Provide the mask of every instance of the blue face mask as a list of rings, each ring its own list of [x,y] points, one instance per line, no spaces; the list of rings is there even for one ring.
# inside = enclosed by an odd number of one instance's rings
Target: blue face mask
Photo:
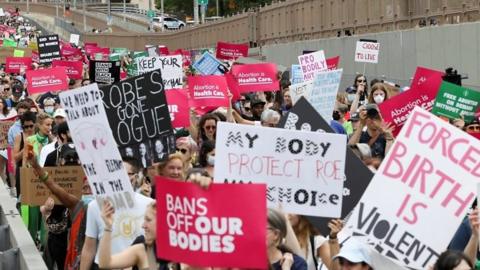
[[[93,195],[82,195],[82,198],[81,199],[84,204],[85,205],[89,204],[91,201],[95,199],[95,196]]]

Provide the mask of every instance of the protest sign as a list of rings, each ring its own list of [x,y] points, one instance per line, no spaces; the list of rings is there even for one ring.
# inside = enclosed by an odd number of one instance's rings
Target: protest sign
[[[341,217],[344,218],[354,209],[373,176],[373,174],[355,154],[350,148],[347,148],[346,156],[345,175],[346,177],[344,183],[342,205],[342,213]],[[301,97],[285,116],[281,118],[277,126],[278,127],[287,129],[322,132],[335,133],[328,123],[321,117],[306,99]],[[328,223],[331,219],[320,217],[308,217],[311,222],[325,235],[329,233]]]
[[[291,64],[291,84],[298,84],[303,82],[303,74],[301,66],[297,64],[293,64],[292,66]]]
[[[33,206],[39,206],[44,205],[48,197],[52,197],[57,205],[61,205],[62,204],[55,195],[53,195],[49,188],[42,182],[36,174],[33,168],[22,167],[20,170],[21,192],[21,203]],[[47,171],[51,180],[62,188],[68,193],[80,199],[82,195],[82,188],[85,175],[81,167],[82,166],[62,166],[60,167],[44,167],[43,169]]]
[[[108,122],[102,100],[102,96],[96,83],[84,87],[62,92],[59,94],[62,107],[64,108],[67,115],[67,120],[68,126],[84,171],[87,177],[93,194],[99,199],[107,199],[113,203],[115,209],[134,208],[134,198],[133,189],[126,171]]]
[[[302,97],[306,97],[304,98],[308,99],[308,95],[311,91],[312,86],[313,88],[313,83],[311,82],[300,82],[302,83],[292,84],[289,86],[290,94],[292,101],[293,104],[297,104],[295,103]]]
[[[214,57],[209,52],[205,52],[193,65],[194,69],[196,70],[203,75],[221,75],[225,73],[226,69],[221,62]]]
[[[70,34],[70,39],[69,43],[74,44],[77,46],[79,45],[79,41],[80,37],[78,34]]]
[[[332,119],[332,115],[334,108],[337,94],[338,90],[341,80],[343,69],[335,70],[317,73],[314,80],[311,88],[306,88],[311,91],[307,93],[307,99],[312,105],[318,113],[322,116],[324,120],[329,121]]]
[[[117,145],[122,153],[126,152],[126,148],[135,149],[138,154],[136,157],[145,167],[164,158],[175,151],[175,146],[171,146],[170,140],[173,135],[172,127],[160,70],[156,70],[110,85],[101,87],[100,89],[107,117]]]
[[[266,242],[267,214],[265,199],[266,189],[265,185],[259,184],[241,185],[219,184],[212,184],[207,191],[196,184],[176,181],[156,176],[157,218],[157,256],[164,259],[202,267],[217,267],[249,269],[266,269],[268,263]]]
[[[164,45],[158,45],[158,52],[159,52],[161,56],[165,56],[170,54],[168,47]]]
[[[3,45],[1,46],[6,47],[17,47],[17,42],[15,40],[8,38],[4,38],[3,41]]]
[[[378,63],[378,59],[380,47],[380,43],[364,41],[357,41],[356,45],[355,58],[355,62],[374,63]]]
[[[269,63],[262,63],[258,64],[233,65],[231,72],[235,80],[234,80],[235,84],[229,85],[230,89],[234,89],[240,93],[245,93],[261,91],[278,91],[280,86],[277,76],[277,68],[275,64]]]
[[[7,138],[10,127],[15,123],[15,120],[4,120],[0,121],[0,149],[4,149],[7,148],[8,144]]]
[[[32,68],[32,61],[31,57],[8,57],[6,58],[6,62],[5,71],[8,73],[20,73],[20,69],[25,71],[33,69]]]
[[[61,53],[62,57],[75,57],[82,56],[82,54],[81,49],[76,48],[69,46],[63,46],[61,49]]]
[[[218,76],[212,75],[210,76],[192,76],[188,77],[188,85],[190,96],[191,105],[195,107],[209,106],[210,107],[226,107],[229,105],[229,101],[227,93],[228,89],[226,80],[224,76]]]
[[[107,84],[112,84],[112,83],[120,81],[120,62],[116,61],[95,61],[91,60],[89,64],[89,77],[92,82]]]
[[[216,57],[217,59],[228,60],[234,60],[240,57],[248,57],[249,44],[234,44],[222,42],[218,42],[217,44],[216,53]]]
[[[390,123],[394,126],[393,135],[396,137],[402,128],[410,113],[416,105],[428,111],[432,109],[437,92],[442,82],[443,71],[442,72],[421,67],[417,67],[414,77],[412,81],[410,90],[404,92],[379,104],[380,112],[384,121]]]
[[[479,107],[480,99],[480,92],[475,90],[470,89],[463,87],[444,81],[441,85],[433,106],[432,113],[439,116],[443,116],[452,119],[464,118],[465,122],[470,123],[475,117],[475,113]]]
[[[217,127],[215,167],[215,182],[258,182],[267,184],[267,202],[270,207],[277,207],[280,203],[286,212],[305,215],[332,217],[340,217],[341,212],[346,146],[346,136],[338,134],[316,133],[311,132],[242,125],[218,122]]]
[[[59,41],[58,35],[49,35],[47,36],[41,36],[37,37],[38,50],[39,56],[39,63],[42,64],[49,64],[54,60],[61,60]]]
[[[337,69],[339,64],[340,58],[340,56],[335,56],[337,57],[334,57],[326,59],[327,66],[327,70],[333,70]]]
[[[313,81],[316,73],[327,70],[327,65],[323,49],[315,52],[298,56],[298,60],[300,64],[302,71],[303,77],[303,81],[306,82]]]
[[[171,119],[173,129],[174,128],[181,128],[190,126],[190,108],[188,100],[188,94],[186,90],[180,89],[172,89],[165,92]]]
[[[52,67],[54,67],[61,66],[66,68],[66,73],[68,77],[72,79],[79,80],[83,78],[83,62],[79,61],[69,61],[59,60],[55,60],[53,61],[52,62]]]
[[[144,57],[136,58],[137,70],[139,75],[155,70],[160,70],[165,90],[177,88],[181,88],[183,85],[183,71],[182,66],[183,64],[181,55],[176,55],[172,56],[150,57]]]
[[[14,52],[13,56],[16,57],[24,57],[25,53],[24,51],[15,49]]]
[[[346,227],[360,240],[374,244],[374,249],[401,265],[410,269],[423,269],[433,264],[447,247],[452,237],[458,228],[475,197],[475,192],[480,174],[480,142],[467,134],[419,107],[415,107],[404,126],[348,221]]]
[[[18,55],[18,51],[22,51],[24,52],[24,56],[22,57],[32,57],[32,50],[28,48],[22,48],[4,47],[0,47],[0,63],[6,63],[6,58],[9,57],[15,57],[15,51],[17,51],[17,55]]]
[[[42,93],[50,91],[55,91],[64,90],[68,89],[68,80],[65,67],[53,67],[48,69],[29,70],[26,72],[27,88],[29,94],[35,94]]]

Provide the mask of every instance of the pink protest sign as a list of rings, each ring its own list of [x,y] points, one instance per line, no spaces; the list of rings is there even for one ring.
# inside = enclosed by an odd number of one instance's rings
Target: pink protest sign
[[[234,60],[240,57],[247,57],[249,48],[248,44],[233,44],[222,42],[218,42],[217,45],[216,53],[216,57],[217,59],[228,60]]]
[[[277,68],[275,64],[269,63],[263,63],[259,64],[233,65],[231,73],[235,79],[233,84],[229,84],[230,89],[234,89],[240,93],[244,93],[262,91],[279,91],[280,85],[277,76]]]
[[[66,72],[66,67],[54,67],[47,69],[31,70],[26,72],[27,84],[28,93],[30,94],[45,93],[43,92],[53,91],[64,90],[68,89],[68,78]]]
[[[66,67],[66,74],[67,74],[69,78],[77,80],[82,79],[83,67],[83,63],[80,61],[71,61],[57,60],[53,60],[52,63],[52,67],[57,67],[61,66],[62,67]]]
[[[228,89],[226,80],[224,76],[218,76],[213,75],[209,76],[194,76],[188,77],[188,86],[190,95],[190,99],[194,107],[200,107],[204,106],[209,107],[225,107],[229,105],[229,100],[227,95]]]
[[[303,78],[304,82],[313,81],[316,73],[323,71],[326,71],[328,68],[323,49],[315,52],[298,56],[298,60],[302,70],[303,74]]]
[[[419,107],[415,107],[391,148],[348,221],[345,228],[359,239],[368,243],[375,243],[375,250],[388,257],[401,266],[410,269],[424,269],[433,264],[447,247],[462,221],[476,196],[476,189],[480,173],[480,141]],[[409,250],[417,250],[414,252],[406,252]]]
[[[170,118],[172,122],[172,127],[175,128],[190,127],[190,109],[188,99],[188,94],[186,90],[180,89],[172,89],[165,92],[167,101],[170,114]]]
[[[170,180],[162,177],[157,177],[156,182],[157,214],[157,256],[164,259],[202,267],[217,267],[263,269],[267,268],[266,239],[267,216],[265,195],[267,187],[263,184],[234,185],[228,184],[212,184],[207,191],[195,184]]]
[[[5,71],[8,73],[19,73],[21,69],[27,70],[31,70],[32,68],[32,58],[30,57],[6,57],[6,62]]]
[[[404,123],[408,118],[411,111],[417,106],[421,107],[428,111],[432,109],[437,93],[442,81],[443,72],[427,69],[422,67],[418,67],[411,85],[411,89],[407,91],[387,100],[379,105],[380,112],[385,122],[392,123],[395,127],[393,134],[395,137],[400,131]]]
[[[337,57],[334,57],[326,59],[327,67],[328,70],[333,70],[338,69],[339,62],[340,60],[340,56],[335,56]]]

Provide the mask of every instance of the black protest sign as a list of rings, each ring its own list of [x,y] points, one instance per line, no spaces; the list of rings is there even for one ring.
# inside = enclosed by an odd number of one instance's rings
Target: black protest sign
[[[39,63],[42,64],[49,64],[54,60],[61,60],[59,41],[58,35],[49,35],[47,36],[41,36],[37,37],[37,41],[39,57]]]
[[[115,82],[120,82],[120,62],[116,61],[90,61],[89,70],[89,75],[90,80],[98,83],[105,84],[111,84]]]
[[[175,152],[175,139],[173,133],[164,87],[160,69],[110,85],[101,87],[100,90],[103,96],[103,101],[109,123],[115,139],[123,155],[137,157],[145,168],[154,162],[166,159],[169,154]]]
[[[345,218],[352,211],[359,201],[367,187],[373,177],[373,174],[354,153],[350,148],[347,148],[345,171],[346,179],[344,183],[344,187],[342,207],[342,218]],[[302,96],[290,110],[286,115],[282,117],[277,127],[288,129],[293,129],[311,131],[321,131],[331,133],[335,133],[329,125],[316,111],[308,101]],[[329,230],[327,224],[330,219],[321,217],[308,217],[311,222],[324,234],[328,234]]]

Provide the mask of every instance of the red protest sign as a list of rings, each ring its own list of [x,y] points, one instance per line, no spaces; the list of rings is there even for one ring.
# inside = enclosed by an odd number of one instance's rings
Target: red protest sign
[[[158,47],[158,51],[160,54],[160,56],[166,56],[170,55],[170,53],[168,47],[167,47],[163,45],[159,45]]]
[[[216,57],[217,59],[228,60],[234,60],[240,57],[247,57],[249,48],[248,44],[233,44],[221,42],[217,43],[216,53]]]
[[[280,86],[277,75],[277,68],[275,64],[269,63],[263,63],[259,64],[233,65],[231,73],[235,77],[234,84],[229,84],[229,87],[235,89],[240,93],[256,92],[261,91],[278,91]]]
[[[26,72],[27,84],[28,94],[34,94],[52,91],[64,90],[68,89],[68,78],[66,72],[66,67],[54,67],[47,69],[31,70]]]
[[[63,46],[60,51],[62,57],[68,58],[69,57],[81,56],[82,54],[80,49],[76,48],[73,47],[68,45],[69,46]]]
[[[39,55],[37,51],[32,51],[32,53],[31,57],[33,62],[39,63]]]
[[[66,67],[66,74],[67,74],[69,78],[77,80],[83,78],[82,74],[83,70],[83,63],[80,61],[69,61],[57,60],[53,60],[52,63],[52,67],[57,67],[59,66]]]
[[[337,57],[334,57],[326,59],[327,67],[328,70],[336,70],[338,67],[340,59],[340,56],[335,56]]]
[[[411,85],[411,89],[387,100],[379,105],[379,108],[384,121],[393,124],[395,128],[392,134],[395,136],[399,133],[404,123],[408,118],[411,111],[417,106],[429,111],[432,109],[438,90],[442,82],[442,77],[444,73],[442,72],[421,67],[418,67]]]
[[[188,77],[188,83],[190,98],[191,102],[194,107],[199,107],[203,106],[210,107],[225,107],[229,105],[229,100],[227,94],[228,89],[226,80],[224,76],[210,75],[212,76],[192,76]]]
[[[19,73],[21,69],[30,70],[32,69],[32,58],[30,57],[6,57],[6,62],[5,71],[8,73]]]
[[[188,127],[190,126],[190,115],[189,113],[190,109],[188,100],[187,91],[180,89],[170,89],[172,90],[165,91],[168,107],[173,128],[177,128]]]
[[[231,267],[261,269],[267,268],[266,239],[266,186],[262,184],[234,185],[228,184],[212,184],[207,191],[194,184],[169,180],[158,176],[156,182],[157,214],[157,256],[169,260],[202,267]]]

